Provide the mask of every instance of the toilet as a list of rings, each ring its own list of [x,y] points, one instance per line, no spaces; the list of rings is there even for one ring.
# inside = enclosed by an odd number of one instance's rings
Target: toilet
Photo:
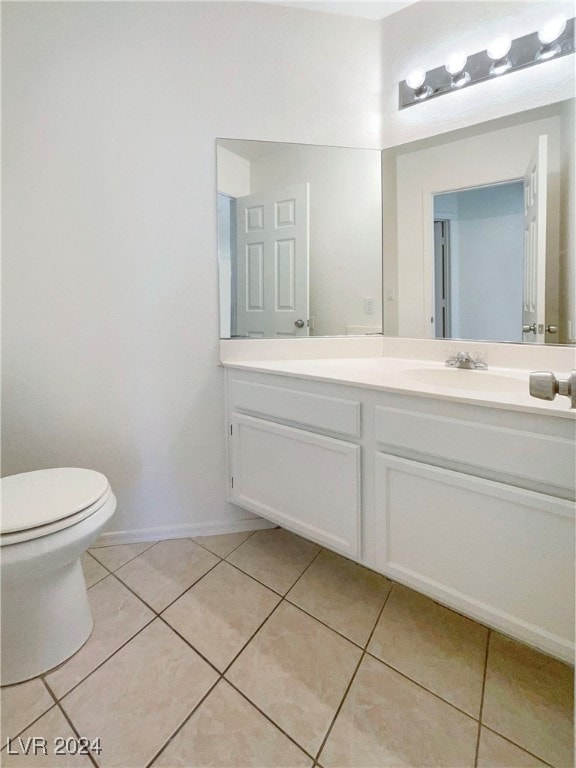
[[[29,472],[1,478],[2,510],[0,521],[1,643],[1,685],[17,683],[39,675],[65,661],[83,645],[91,633],[93,624],[80,557],[95,540],[116,509],[116,500],[106,476],[96,471],[77,468],[57,468]]]

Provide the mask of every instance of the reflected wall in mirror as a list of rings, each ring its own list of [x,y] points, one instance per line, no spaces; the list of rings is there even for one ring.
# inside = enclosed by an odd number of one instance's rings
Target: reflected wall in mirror
[[[575,191],[575,138],[574,99],[383,151],[384,334],[418,338],[441,338],[540,343],[572,343],[576,342]]]
[[[379,150],[359,149],[226,139],[217,139],[218,251],[220,282],[220,321],[222,338],[285,338],[382,333],[382,251],[381,154]]]

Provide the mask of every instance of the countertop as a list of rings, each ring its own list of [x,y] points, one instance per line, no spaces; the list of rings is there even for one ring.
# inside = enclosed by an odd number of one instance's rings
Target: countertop
[[[221,362],[223,367],[340,384],[415,396],[422,396],[484,406],[571,419],[576,419],[576,409],[570,409],[570,399],[560,395],[553,401],[538,400],[529,395],[529,370],[491,367],[487,370],[472,370],[447,368],[443,362],[387,357],[357,358],[301,359]],[[558,377],[568,376],[568,372],[561,372]]]

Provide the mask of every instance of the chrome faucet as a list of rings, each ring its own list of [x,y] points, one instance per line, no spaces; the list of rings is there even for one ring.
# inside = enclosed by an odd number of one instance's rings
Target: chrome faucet
[[[448,358],[445,363],[446,367],[451,367],[465,369],[487,369],[488,367],[487,363],[478,356],[475,359],[469,352],[456,352],[453,356]]]

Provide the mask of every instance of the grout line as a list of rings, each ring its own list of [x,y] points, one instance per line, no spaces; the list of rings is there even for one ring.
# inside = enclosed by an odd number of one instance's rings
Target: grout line
[[[76,728],[73,722],[64,709],[59,701],[56,705],[60,711],[63,716],[70,726],[77,739],[81,738],[79,731]],[[89,748],[87,755],[91,763],[96,767],[94,768],[99,768],[99,766],[91,752]]]
[[[287,738],[294,744],[308,757],[312,760],[314,760],[314,756],[310,753],[288,733],[263,710],[250,699],[245,693],[226,677],[222,679],[230,686],[268,721]]]
[[[88,673],[82,679],[76,683],[59,698],[56,697],[56,694],[53,694],[56,698],[58,704],[83,683],[122,649],[155,621],[158,617],[156,615],[147,622],[108,656]],[[63,662],[62,666],[67,662]]]
[[[225,675],[233,664],[244,650],[251,642],[255,636],[276,611],[283,602],[288,602],[285,597],[272,590],[280,599],[278,603],[261,623],[242,647],[241,649],[234,657],[224,669],[223,675]],[[296,580],[293,586],[301,579],[317,558],[322,550],[321,548]],[[241,569],[237,569],[242,573],[250,577],[249,574],[245,574]]]
[[[150,768],[162,753],[176,737],[215,688],[223,677],[219,672],[219,676],[217,679],[200,699],[190,712],[179,725],[168,739],[162,746],[153,756],[151,760],[146,764],[146,768]]]
[[[366,651],[366,654],[390,669],[397,674],[439,700],[475,722],[479,723],[479,720],[468,712],[464,710],[425,686],[405,673],[395,667],[390,663],[383,660],[371,652]]]
[[[221,564],[222,560],[220,557],[217,562],[213,565],[204,573],[196,579],[187,587],[165,606],[161,610],[160,612],[156,611],[157,615],[159,616],[169,608],[191,589],[195,586],[209,574],[218,566]],[[217,558],[219,556],[213,555]]]
[[[478,718],[478,728],[474,764],[474,768],[477,768],[479,753],[482,724],[482,718],[484,703],[485,690],[487,674],[488,661],[490,642],[492,634],[489,629],[488,633],[485,652],[483,676],[481,694],[480,706]]]
[[[360,650],[365,650],[365,646],[362,645],[345,635],[341,632],[317,617],[301,606],[293,602],[286,597],[285,601],[292,606],[298,609],[310,617],[314,619],[325,627],[329,629],[342,638],[346,640]]]
[[[260,584],[273,592],[279,596],[284,600],[289,592],[290,592],[325,548],[319,547],[319,551],[314,556],[310,562],[305,568],[304,570],[292,585],[287,589],[286,593],[282,593],[277,590],[243,569],[234,563],[229,561],[224,557],[224,561],[238,570],[245,575],[249,576]]]
[[[157,544],[164,540],[161,540],[150,543],[150,545],[140,552],[132,557],[128,560],[113,570],[100,561],[95,555],[94,556],[89,548],[88,552],[100,565],[107,569],[110,573],[114,573],[114,570],[118,570],[126,565],[130,562],[138,557],[142,554],[150,549],[156,544]],[[97,547],[92,549],[105,549],[116,546],[131,546],[129,545],[109,545],[105,547]],[[170,542],[170,539],[165,540]]]
[[[205,656],[184,636],[170,624],[162,615],[156,617],[161,621],[184,642],[212,668],[220,677],[224,674]]]
[[[364,649],[344,693],[325,735],[315,756],[316,763],[318,763],[321,753],[325,746],[331,733],[349,692],[356,677],[360,667],[367,653],[367,649],[387,603],[392,592],[392,589],[390,589],[379,612],[378,616],[370,633]]]
[[[252,641],[256,635],[267,621],[271,618],[281,604],[282,604],[283,600],[279,600],[278,602],[266,617],[259,625],[249,638],[243,645],[241,649],[237,652],[230,662],[227,664],[222,673],[223,676],[229,671],[231,667],[246,648]]]
[[[92,559],[93,559],[96,564],[105,571],[104,575],[100,577],[95,581],[88,586],[87,584],[87,590],[94,586],[108,576],[109,572],[88,550],[85,554]],[[86,574],[84,572],[84,578],[86,582]]]
[[[12,740],[20,736],[27,730],[38,722],[45,715],[57,706],[58,706],[58,702],[55,699],[52,704],[43,712],[19,731],[12,736],[6,736],[3,733],[3,740],[8,738]],[[0,751],[4,751],[7,745],[7,741],[2,747]],[[36,677],[31,679],[37,679]]]
[[[219,565],[223,561],[219,560],[204,573],[196,579],[193,583],[188,586],[181,592],[170,602],[159,611],[152,606],[139,594],[116,573],[118,572],[110,572],[110,575],[116,579],[158,617],[174,603],[184,595],[188,591]]]
[[[205,549],[209,552],[224,560],[228,557],[251,538],[259,530],[267,530],[265,529],[258,529],[251,532],[246,531],[246,533],[249,533],[249,536],[237,545],[229,552],[224,556],[219,555],[211,550],[206,546],[197,541],[193,537],[189,537],[191,541],[195,543]],[[220,535],[234,535],[232,534],[211,534],[215,536]],[[233,532],[236,533],[243,533],[245,532]]]
[[[266,584],[262,581],[241,568],[237,565],[231,562],[224,558],[223,562],[225,562],[229,565],[233,567],[241,573],[246,576],[248,576],[262,586],[267,588],[282,599],[286,598],[282,593],[270,586]]]
[[[46,678],[49,673],[50,672],[46,672],[41,675],[42,682],[55,703],[58,703],[58,698],[52,688],[48,682]]]
[[[498,736],[510,744],[520,749],[541,762],[550,768],[555,768],[552,764],[547,762],[541,757],[530,751],[529,750],[513,741],[509,738],[498,732],[493,728],[489,726],[482,724],[482,727],[487,730]]]

